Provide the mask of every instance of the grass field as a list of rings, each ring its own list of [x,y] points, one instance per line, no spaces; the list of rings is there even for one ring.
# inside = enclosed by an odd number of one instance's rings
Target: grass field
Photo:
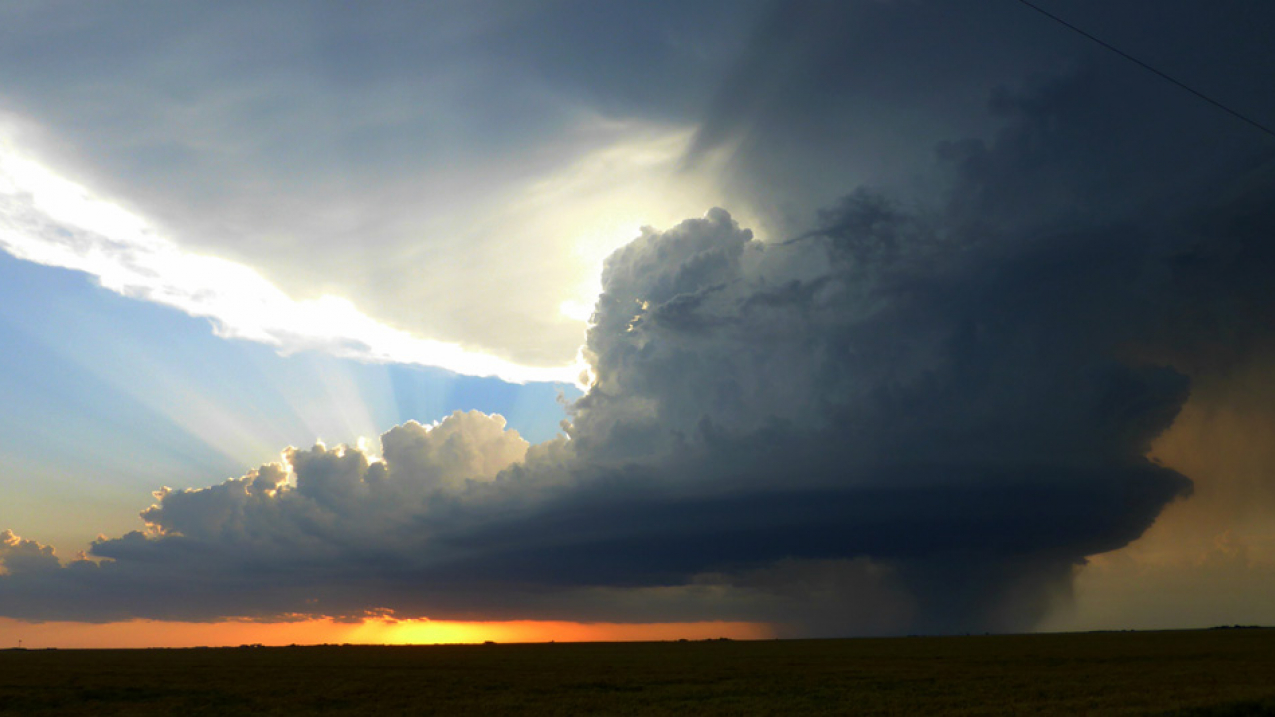
[[[0,651],[0,715],[140,715],[331,714],[335,715],[642,714],[736,715],[741,714],[982,715],[1013,714],[1052,715],[1100,714],[1275,715],[1275,629],[1233,629],[1171,632],[796,641],[421,646],[417,647],[343,646],[208,649]]]

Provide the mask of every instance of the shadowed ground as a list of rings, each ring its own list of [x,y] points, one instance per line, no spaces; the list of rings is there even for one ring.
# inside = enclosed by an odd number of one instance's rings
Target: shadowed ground
[[[416,647],[342,646],[202,649],[0,651],[0,714],[44,715],[407,714],[961,714],[1137,714],[1238,715],[1275,714],[1275,629],[1225,629],[1204,631],[797,641],[424,646]]]

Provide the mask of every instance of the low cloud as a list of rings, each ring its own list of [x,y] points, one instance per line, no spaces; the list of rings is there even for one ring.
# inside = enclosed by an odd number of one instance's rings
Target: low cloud
[[[40,544],[36,541],[24,539],[14,534],[12,530],[0,531],[0,566],[7,575],[20,575],[60,568],[60,564],[52,547]]]
[[[663,231],[648,229],[607,259],[585,352],[592,387],[570,408],[565,437],[530,447],[495,416],[457,413],[430,428],[408,423],[383,435],[381,457],[347,447],[288,450],[285,460],[204,490],[159,492],[142,531],[95,542],[88,560],[53,569],[15,570],[0,579],[0,614],[25,619],[217,618],[322,615],[352,618],[378,610],[435,618],[710,619],[768,620],[797,635],[1030,629],[1069,593],[1076,565],[1138,539],[1168,504],[1192,494],[1189,478],[1146,457],[1155,439],[1173,424],[1191,390],[1191,375],[1231,364],[1269,333],[1275,297],[1269,282],[1275,187],[1270,148],[1239,139],[1184,146],[1111,116],[1078,110],[1090,97],[1110,104],[1120,81],[1081,71],[998,94],[992,106],[1004,125],[998,137],[941,146],[936,193],[920,205],[862,188],[819,215],[810,229],[782,242],[761,243],[721,208]],[[1163,166],[1204,156],[1172,177]]]

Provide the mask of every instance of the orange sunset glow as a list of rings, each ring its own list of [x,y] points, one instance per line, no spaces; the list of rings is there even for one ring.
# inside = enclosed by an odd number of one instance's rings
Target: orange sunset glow
[[[563,621],[507,621],[477,622],[377,619],[343,623],[326,618],[288,622],[229,621],[202,623],[141,620],[97,624],[73,622],[30,623],[0,618],[0,646],[9,648],[21,640],[24,647],[39,649],[144,648],[224,647],[246,644],[278,645],[353,644],[469,644],[489,641],[505,643],[701,640],[723,637],[734,639],[770,639],[774,633],[766,624],[711,621],[687,623],[583,623]]]

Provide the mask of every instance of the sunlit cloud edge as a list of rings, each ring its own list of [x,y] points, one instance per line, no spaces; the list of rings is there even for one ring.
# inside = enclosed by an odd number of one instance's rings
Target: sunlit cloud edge
[[[321,351],[338,357],[376,363],[397,363],[436,367],[466,376],[491,377],[514,383],[539,382],[578,383],[583,366],[526,366],[455,344],[419,337],[376,321],[343,297],[325,295],[313,300],[295,300],[250,267],[220,258],[186,252],[143,219],[22,154],[8,138],[0,137],[0,249],[24,261],[83,272],[97,279],[101,286],[124,296],[170,306],[192,316],[210,319],[216,336],[264,343],[286,355],[301,351]]]

